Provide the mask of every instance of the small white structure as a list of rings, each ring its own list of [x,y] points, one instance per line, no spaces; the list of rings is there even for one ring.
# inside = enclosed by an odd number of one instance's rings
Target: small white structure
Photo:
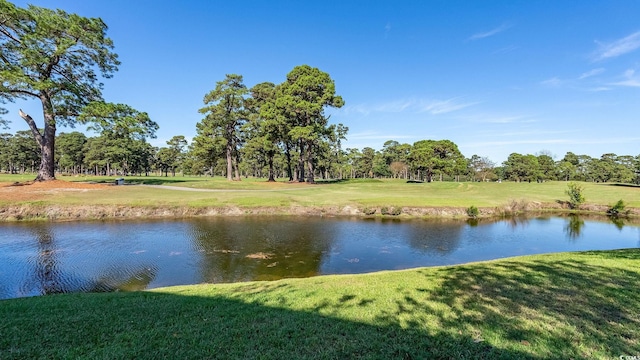
[[[115,185],[124,185],[124,178],[116,178],[115,181]]]

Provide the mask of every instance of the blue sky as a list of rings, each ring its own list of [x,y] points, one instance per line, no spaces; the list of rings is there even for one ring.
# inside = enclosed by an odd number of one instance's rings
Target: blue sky
[[[271,1],[57,0],[13,1],[19,6],[34,5],[59,9],[90,17],[101,17],[107,24],[122,64],[113,78],[104,80],[104,100],[128,104],[149,114],[161,127],[153,144],[160,147],[175,134],[193,138],[203,96],[229,73],[242,74],[248,87],[267,80],[279,84],[293,67],[306,63],[330,74],[346,104],[343,108],[329,110],[331,123],[342,123],[350,129],[345,147],[380,149],[386,140],[410,143],[424,139],[449,139],[456,143],[467,158],[476,153],[501,164],[512,152],[531,154],[550,151],[559,161],[567,151],[597,157],[605,153],[640,155],[640,2],[628,0],[604,1],[458,1],[454,0],[412,1]],[[28,129],[16,113],[19,106],[39,119],[43,118],[38,102],[9,104],[11,131]]]

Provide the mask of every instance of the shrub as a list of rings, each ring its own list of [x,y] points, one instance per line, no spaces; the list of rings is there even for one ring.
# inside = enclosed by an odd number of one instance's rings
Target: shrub
[[[402,210],[401,208],[397,207],[386,207],[386,206],[381,208],[381,214],[384,215],[389,215],[396,216],[401,214]]]
[[[376,208],[372,208],[366,207],[362,209],[362,212],[366,215],[372,215],[376,213]]]
[[[565,193],[569,196],[569,205],[571,209],[578,209],[581,204],[585,202],[585,199],[583,193],[583,187],[577,183],[571,182],[568,184],[568,188]]]
[[[479,213],[479,209],[475,206],[473,205],[466,209],[466,212],[469,217],[474,219],[478,217]]]
[[[629,214],[629,210],[625,210],[626,206],[623,201],[624,200],[618,200],[617,203],[607,210],[607,214],[612,217],[625,216]]]

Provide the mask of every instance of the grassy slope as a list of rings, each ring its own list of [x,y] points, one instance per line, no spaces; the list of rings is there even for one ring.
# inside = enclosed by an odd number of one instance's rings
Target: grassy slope
[[[371,207],[394,206],[419,207],[468,207],[472,205],[480,207],[493,207],[505,205],[514,200],[525,200],[530,202],[555,203],[559,200],[566,200],[566,182],[528,183],[473,183],[439,182],[427,184],[409,184],[400,180],[347,181],[338,183],[311,185],[304,184],[268,183],[263,180],[247,179],[240,182],[229,182],[221,178],[157,177],[127,177],[128,182],[140,181],[149,184],[161,184],[173,186],[223,190],[215,192],[191,192],[129,186],[115,187],[100,191],[45,193],[36,201],[26,202],[35,204],[82,205],[184,206],[206,207],[211,206],[269,207],[310,206],[344,206]],[[584,183],[584,193],[589,204],[611,205],[622,198],[629,207],[640,207],[640,187]],[[96,179],[91,178],[64,177],[60,179],[75,181]],[[16,178],[0,174],[0,182],[9,182]],[[104,181],[108,178],[97,178]]]
[[[455,266],[358,275],[331,276],[270,282],[191,286],[160,289],[150,292],[99,294],[72,294],[0,301],[0,353],[2,358],[251,358],[279,359],[410,358],[539,358],[617,358],[621,355],[637,355],[640,350],[640,266],[640,249],[629,250],[542,255]]]

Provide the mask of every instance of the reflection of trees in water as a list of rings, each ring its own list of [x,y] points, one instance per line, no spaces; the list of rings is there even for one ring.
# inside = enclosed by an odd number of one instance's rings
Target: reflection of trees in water
[[[333,236],[334,226],[325,226],[326,222],[331,220],[301,218],[303,219],[261,217],[257,218],[242,218],[219,218],[197,219],[192,221],[194,241],[198,251],[203,253],[201,271],[203,281],[212,283],[278,279],[286,277],[306,277],[318,275],[323,256],[331,249],[335,236]]]
[[[70,271],[65,271],[63,262],[59,259],[60,250],[56,242],[51,224],[35,224],[29,228],[37,242],[37,255],[32,259],[33,265],[33,273],[21,287],[23,293],[44,295],[49,294],[77,292],[107,292],[119,290],[140,290],[146,288],[155,276],[157,271],[156,267],[137,266],[133,269],[121,268],[116,265],[106,271],[100,272],[93,279],[74,274]]]
[[[461,233],[464,226],[460,223],[444,221],[425,221],[423,222],[413,222],[407,226],[407,242],[410,247],[424,254],[432,254],[445,255],[454,251],[460,246],[461,238]]]
[[[531,218],[528,217],[524,215],[513,215],[515,216],[511,216],[504,219],[506,222],[512,229],[523,228],[527,227],[529,225]]]
[[[38,224],[31,227],[30,228],[37,242],[37,253],[34,262],[34,272],[32,281],[36,284],[29,284],[40,288],[40,293],[45,294],[52,294],[65,292],[64,277],[60,274],[57,256],[58,252],[50,226],[46,224]]]
[[[581,234],[582,234],[582,230],[585,224],[584,220],[581,219],[579,215],[571,214],[569,217],[565,227],[565,232],[569,239],[574,240],[580,238]]]
[[[624,217],[614,216],[610,216],[610,221],[615,225],[618,230],[622,230],[623,229],[625,225],[625,221]]]

